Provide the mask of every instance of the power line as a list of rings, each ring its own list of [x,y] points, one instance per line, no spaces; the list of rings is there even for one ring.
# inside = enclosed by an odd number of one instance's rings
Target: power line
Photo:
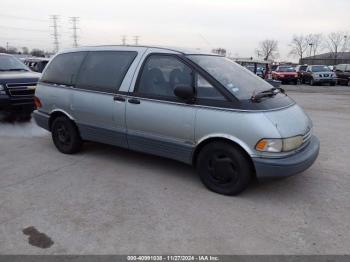
[[[73,40],[73,47],[78,47],[78,43],[77,40],[78,38],[77,31],[79,28],[78,29],[77,25],[79,21],[79,17],[71,17],[72,27],[71,29],[73,30],[73,36],[72,34]]]
[[[53,27],[53,34],[52,34],[54,41],[53,40],[54,47],[54,51],[55,53],[59,51],[59,45],[58,36],[58,32],[57,27],[58,27],[57,23],[58,17],[57,15],[51,15],[52,22],[52,26],[50,27]]]
[[[19,30],[30,31],[39,32],[46,33],[50,31],[46,30],[32,29],[20,27],[14,27],[4,26],[0,25],[0,29],[1,28],[12,30]]]
[[[43,22],[47,23],[47,20],[34,18],[23,17],[11,15],[5,14],[0,13],[0,17],[6,17],[11,19],[24,20],[32,21]]]

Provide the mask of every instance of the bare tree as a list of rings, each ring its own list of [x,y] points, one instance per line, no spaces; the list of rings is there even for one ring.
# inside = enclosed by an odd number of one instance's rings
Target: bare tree
[[[322,34],[310,34],[306,36],[306,40],[310,49],[310,57],[311,55],[315,56],[319,51],[322,47],[324,39]]]
[[[0,53],[6,53],[7,50],[5,50],[7,49],[1,46],[0,47]]]
[[[308,43],[306,37],[302,35],[296,36],[298,35],[294,35],[292,40],[290,44],[291,48],[292,48],[290,52],[291,55],[299,57],[300,60],[303,59],[304,55],[308,48]]]
[[[18,53],[18,49],[15,47],[11,47],[13,46],[9,47],[8,46],[7,53],[12,54],[17,54]]]
[[[329,51],[331,52],[334,59],[334,64],[336,64],[339,53],[345,49],[347,42],[347,40],[346,33],[342,32],[333,32],[329,34],[328,35],[326,45]]]
[[[274,58],[278,57],[278,41],[270,39],[267,39],[259,43],[259,47],[256,51],[256,52],[264,57],[264,60],[274,59]]]
[[[28,47],[22,47],[22,53],[25,54],[29,54],[29,50]]]

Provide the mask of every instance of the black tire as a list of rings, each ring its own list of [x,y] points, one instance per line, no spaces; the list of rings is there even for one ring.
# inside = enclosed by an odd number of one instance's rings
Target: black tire
[[[310,80],[310,85],[313,86],[315,85],[314,79],[312,77]]]
[[[52,138],[55,145],[57,149],[61,152],[65,154],[72,154],[76,153],[81,150],[82,144],[82,140],[80,136],[79,132],[76,126],[73,121],[66,117],[62,116],[55,118],[51,127]]]
[[[349,86],[350,88],[350,79],[347,84],[347,86]]]
[[[247,157],[239,148],[224,142],[219,141],[217,142],[213,142],[205,146],[199,153],[196,164],[196,169],[204,185],[210,190],[220,194],[229,195],[236,195],[242,192],[249,184],[253,175],[253,169]]]
[[[293,83],[294,85],[298,85],[299,81],[297,80],[296,79]]]
[[[331,82],[330,85],[331,86],[335,86],[337,84],[335,82]]]

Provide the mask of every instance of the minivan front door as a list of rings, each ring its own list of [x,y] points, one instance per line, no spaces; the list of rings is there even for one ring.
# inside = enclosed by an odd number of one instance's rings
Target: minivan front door
[[[176,57],[171,55],[155,54],[148,57],[141,69],[133,93],[128,97],[128,101],[126,105],[126,117],[127,137],[130,150],[131,149],[161,156],[178,160],[187,163],[191,162],[192,151],[194,147],[194,126],[196,110],[192,105],[178,99],[175,95],[173,91],[176,85],[193,85],[193,74],[191,69]]]

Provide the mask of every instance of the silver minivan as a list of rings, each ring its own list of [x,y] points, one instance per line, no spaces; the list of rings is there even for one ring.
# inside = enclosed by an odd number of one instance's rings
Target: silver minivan
[[[37,109],[33,114],[38,125],[51,131],[54,144],[60,152],[70,154],[78,152],[81,148],[83,141],[94,141],[117,146],[173,159],[195,166],[202,181],[211,190],[221,194],[234,195],[245,189],[253,178],[285,177],[302,172],[312,165],[319,153],[319,141],[312,133],[312,122],[302,109],[286,94],[282,88],[274,87],[247,69],[224,57],[187,50],[137,46],[102,46],[98,47],[84,47],[65,51],[58,54],[49,62],[37,86],[35,94],[35,102]]]

